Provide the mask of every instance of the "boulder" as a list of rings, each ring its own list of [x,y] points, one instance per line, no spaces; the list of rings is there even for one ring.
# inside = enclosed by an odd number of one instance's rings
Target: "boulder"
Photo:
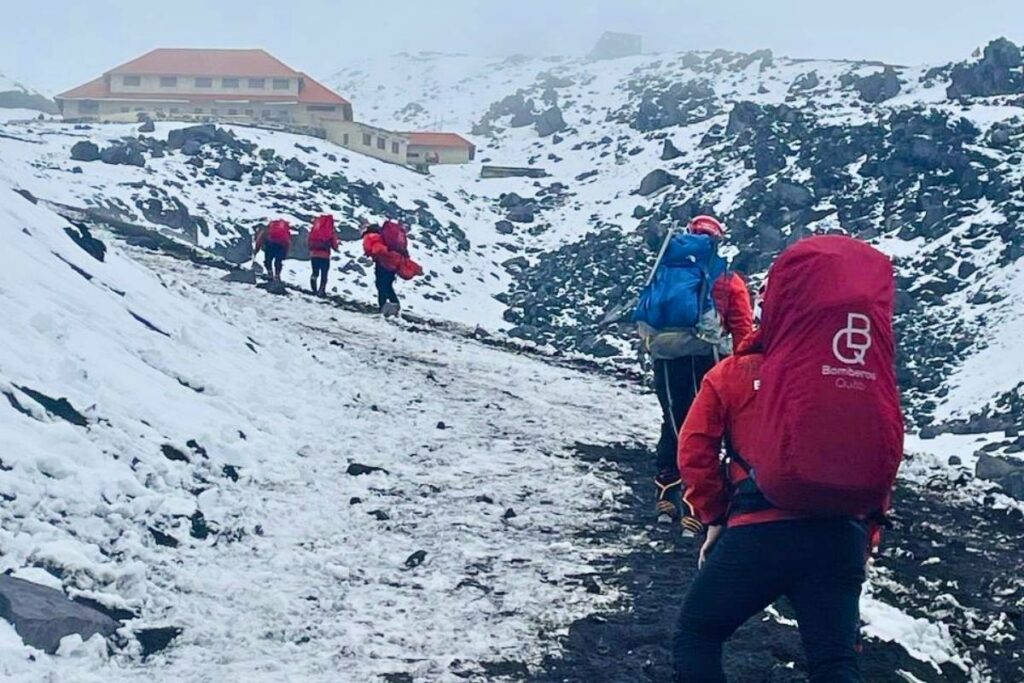
[[[854,87],[863,101],[870,103],[879,103],[892,98],[899,94],[902,84],[894,68],[888,65],[883,71],[854,81]]]
[[[952,99],[967,96],[988,96],[1024,93],[1024,73],[1020,70],[1024,59],[1021,48],[1003,37],[991,42],[985,49],[982,59],[973,63],[961,63],[954,66],[950,74],[950,84],[947,89],[947,96]]]
[[[56,653],[62,638],[76,633],[85,641],[97,634],[106,637],[112,635],[119,626],[118,622],[99,611],[68,599],[62,591],[6,575],[0,575],[0,616],[12,624],[19,635],[26,644],[50,654]]]
[[[495,229],[497,233],[504,235],[511,235],[514,231],[514,227],[513,223],[508,220],[499,220],[495,225]]]
[[[1006,494],[1018,500],[1024,500],[1024,462],[1000,458],[983,452],[979,454],[974,474],[980,479],[994,483],[1000,486]]]
[[[142,123],[138,129],[139,132],[146,133],[151,133],[155,132],[155,123],[151,120],[147,120]]]
[[[226,158],[221,161],[215,172],[217,176],[226,180],[233,181],[237,181],[241,179],[243,174],[243,170],[241,164],[235,159]]]
[[[514,192],[510,192],[508,193],[503,193],[499,199],[499,205],[501,208],[508,209],[524,204],[527,200],[523,199],[521,196]]]
[[[763,112],[762,107],[755,103],[747,101],[742,101],[735,104],[730,113],[725,133],[728,136],[734,136],[746,130],[755,124]]]
[[[83,140],[76,143],[71,149],[71,159],[77,161],[92,162],[100,159],[100,151],[97,145],[90,141]]]
[[[194,157],[200,154],[202,150],[202,143],[197,140],[187,140],[181,147],[181,152],[185,155]]]
[[[141,150],[139,149],[133,148],[127,150],[127,155],[124,162],[127,165],[138,167],[145,167],[146,162]]]
[[[126,164],[128,159],[129,151],[125,146],[115,145],[104,149],[100,153],[100,160],[107,164],[116,165]]]
[[[820,79],[816,71],[811,71],[811,72],[803,74],[794,81],[790,88],[790,92],[803,92],[812,90],[820,86]]]
[[[534,207],[529,204],[523,204],[510,209],[506,217],[506,220],[517,223],[532,223],[535,219]]]
[[[255,272],[251,270],[235,270],[231,271],[221,278],[224,281],[228,282],[249,284],[256,285],[258,280]]]
[[[182,149],[188,141],[197,142],[200,147],[204,144],[217,140],[217,128],[212,124],[203,124],[169,131],[167,141],[170,148],[175,149]]]
[[[638,193],[643,196],[648,196],[661,189],[671,184],[675,181],[675,177],[666,171],[660,169],[656,169],[645,176],[641,182]]]
[[[671,160],[682,156],[682,152],[675,147],[671,139],[666,138],[663,143],[663,148],[660,159],[665,160]]]
[[[538,134],[541,137],[547,137],[564,130],[567,126],[565,122],[561,111],[558,106],[553,106],[537,117],[534,124]]]
[[[288,159],[285,165],[284,170],[285,176],[296,182],[302,182],[308,179],[311,174],[308,168],[296,158]]]

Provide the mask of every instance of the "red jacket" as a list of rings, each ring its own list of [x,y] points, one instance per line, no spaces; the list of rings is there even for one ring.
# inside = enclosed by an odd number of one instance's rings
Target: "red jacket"
[[[737,354],[722,361],[705,375],[700,390],[689,411],[678,440],[677,465],[686,488],[684,500],[703,524],[719,524],[727,517],[732,489],[749,476],[739,464],[731,463],[728,474],[724,472],[719,457],[727,435],[734,450],[756,469],[756,455],[749,451],[759,428],[755,406],[760,369],[763,357],[760,353],[752,353],[748,343],[740,343]],[[772,508],[753,512],[736,513],[728,517],[729,526],[803,517],[807,515]]]
[[[753,314],[750,293],[743,278],[735,272],[727,272],[715,281],[712,287],[712,296],[724,328],[733,337],[733,349],[740,349],[742,342],[753,332]]]

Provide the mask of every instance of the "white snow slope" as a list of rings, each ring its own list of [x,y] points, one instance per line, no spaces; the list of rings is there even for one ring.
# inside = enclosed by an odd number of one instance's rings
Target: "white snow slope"
[[[0,183],[0,225],[9,264],[0,274],[0,371],[2,451],[0,569],[44,568],[69,590],[142,615],[126,628],[175,625],[185,630],[169,652],[141,663],[136,644],[107,661],[98,643],[65,647],[67,657],[35,657],[0,623],[0,673],[6,680],[369,681],[389,671],[411,671],[437,681],[473,673],[474,662],[496,659],[536,660],[559,628],[615,595],[592,596],[566,576],[583,570],[592,553],[615,553],[617,548],[580,548],[572,535],[612,511],[621,486],[612,470],[597,472],[573,460],[572,443],[645,439],[656,417],[651,401],[633,390],[440,334],[416,332],[318,303],[285,303],[256,289],[225,284],[205,270],[111,246],[103,263],[94,260],[63,234],[64,220],[13,193],[5,180]],[[67,399],[89,422],[79,427],[48,414],[25,390]],[[356,477],[345,473],[351,461],[388,470]],[[177,548],[157,546],[149,527],[178,539]],[[213,531],[204,539],[192,535],[198,512]],[[408,568],[405,561],[417,550],[427,551],[423,564]],[[163,445],[177,447],[189,461],[165,458]],[[238,470],[237,482],[226,476],[227,464]]]

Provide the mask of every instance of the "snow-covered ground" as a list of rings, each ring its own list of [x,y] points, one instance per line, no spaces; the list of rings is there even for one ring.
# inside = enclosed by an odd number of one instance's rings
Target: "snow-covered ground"
[[[13,680],[212,680],[340,680],[369,680],[388,671],[411,671],[443,681],[481,661],[538,658],[561,627],[616,595],[592,596],[566,576],[583,570],[590,557],[570,540],[575,532],[614,510],[620,486],[612,469],[597,471],[568,458],[573,443],[647,439],[657,414],[649,398],[629,388],[437,333],[418,332],[309,300],[287,301],[250,288],[220,282],[213,271],[124,250],[111,241],[103,264],[91,258],[64,234],[62,219],[14,194],[7,182],[0,189],[0,220],[11,264],[0,276],[0,329],[1,430],[4,434],[2,568],[43,567],[71,591],[141,614],[128,628],[169,624],[185,630],[168,654],[142,664],[129,650],[106,662],[88,645],[65,658],[35,657],[5,632],[0,669]],[[89,424],[80,427],[48,414],[26,391],[66,398]],[[358,477],[345,473],[352,462],[387,469]],[[158,546],[149,528],[174,537],[180,546]],[[419,567],[405,564],[420,549],[427,553]],[[198,518],[213,530],[203,539]]]

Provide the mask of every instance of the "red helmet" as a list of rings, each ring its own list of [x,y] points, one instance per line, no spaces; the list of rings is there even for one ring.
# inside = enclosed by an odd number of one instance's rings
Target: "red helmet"
[[[720,240],[725,238],[725,229],[721,222],[709,215],[699,215],[691,220],[688,226],[689,232],[696,234],[705,234]]]

